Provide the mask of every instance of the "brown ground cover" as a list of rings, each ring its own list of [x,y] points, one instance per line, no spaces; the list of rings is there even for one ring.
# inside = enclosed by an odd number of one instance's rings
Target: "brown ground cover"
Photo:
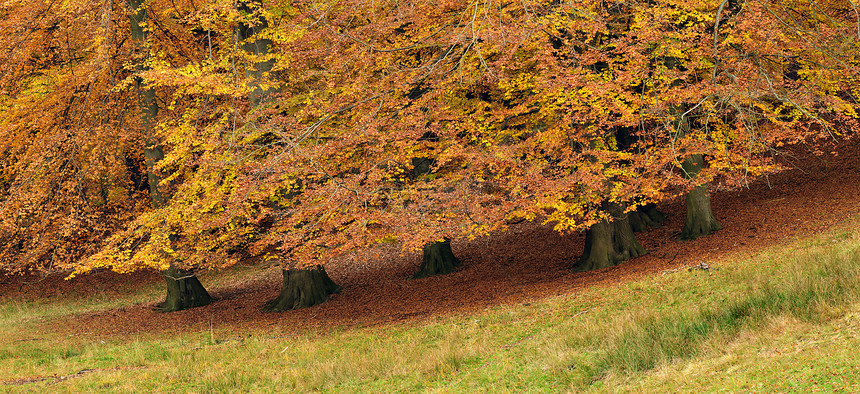
[[[409,279],[420,263],[420,255],[398,256],[328,268],[329,275],[344,288],[323,304],[308,309],[278,313],[261,313],[263,303],[277,295],[282,280],[277,268],[262,269],[253,279],[235,281],[209,290],[215,300],[210,306],[166,314],[151,311],[159,300],[44,322],[45,329],[79,335],[118,336],[148,332],[199,331],[213,328],[234,330],[238,336],[249,327],[274,332],[374,325],[402,321],[414,321],[442,315],[475,312],[492,306],[527,302],[549,296],[574,293],[588,286],[608,286],[648,275],[714,261],[730,254],[749,254],[763,248],[787,242],[792,238],[821,231],[860,213],[860,151],[856,143],[844,143],[836,156],[817,157],[798,150],[801,158],[786,159],[794,168],[751,183],[748,188],[711,193],[713,209],[724,230],[688,243],[676,240],[686,215],[683,200],[670,201],[658,206],[669,218],[663,227],[636,235],[649,254],[608,269],[576,274],[569,269],[583,250],[583,234],[559,235],[548,226],[530,223],[515,224],[506,232],[452,245],[455,253],[464,262],[459,270],[449,275],[413,280]],[[0,278],[0,300],[23,299],[50,299],[94,292],[119,296],[136,287],[162,281],[157,274],[144,272],[127,275],[98,272],[67,281],[56,275],[45,278],[20,277]],[[206,285],[206,274],[200,280]]]

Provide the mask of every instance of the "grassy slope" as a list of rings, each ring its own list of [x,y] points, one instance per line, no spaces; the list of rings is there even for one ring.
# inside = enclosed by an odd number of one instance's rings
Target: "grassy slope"
[[[219,330],[188,333],[180,336],[156,333],[124,338],[65,338],[36,330],[41,320],[153,299],[161,291],[156,287],[122,300],[84,299],[53,300],[34,303],[10,302],[0,308],[0,381],[0,391],[49,390],[182,391],[441,391],[446,392],[557,391],[787,391],[812,389],[860,391],[860,360],[852,356],[860,341],[860,232],[856,217],[836,229],[752,255],[712,262],[710,271],[684,269],[609,288],[597,288],[522,305],[498,306],[476,315],[439,318],[427,322],[335,331],[291,333],[288,328],[238,334]],[[28,377],[59,377],[23,383]]]

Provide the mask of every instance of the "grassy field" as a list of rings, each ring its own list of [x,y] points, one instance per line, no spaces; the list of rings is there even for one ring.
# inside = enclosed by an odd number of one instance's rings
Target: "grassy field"
[[[316,392],[502,392],[631,391],[638,392],[765,391],[860,391],[860,359],[854,355],[860,344],[860,230],[854,217],[840,227],[748,256],[708,262],[711,269],[682,269],[609,288],[596,288],[524,304],[498,306],[474,315],[438,318],[425,322],[319,332],[246,332],[241,335],[218,329],[176,335],[156,332],[121,338],[64,337],[38,330],[41,322],[58,317],[158,299],[162,289],[153,287],[119,300],[95,297],[4,303],[0,309],[0,391],[67,391]]]

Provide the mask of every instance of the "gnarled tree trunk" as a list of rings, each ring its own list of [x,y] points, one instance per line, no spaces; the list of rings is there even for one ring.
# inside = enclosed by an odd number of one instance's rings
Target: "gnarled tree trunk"
[[[574,271],[586,271],[609,267],[616,265],[619,261],[614,246],[612,238],[612,226],[610,222],[606,220],[602,220],[586,230],[586,234],[584,251],[579,261],[574,267]]]
[[[706,184],[701,184],[689,191],[686,198],[687,212],[685,223],[680,238],[684,240],[691,240],[709,234],[722,228],[715,218],[711,206]],[[686,158],[681,164],[684,177],[688,179],[694,179],[704,167],[704,158],[702,154],[693,154]],[[673,108],[677,116],[676,125],[678,138],[690,132],[690,126],[687,120],[683,115],[685,106]]]
[[[655,204],[647,204],[637,208],[636,210],[628,213],[628,217],[631,227],[634,232],[642,232],[652,228],[660,227],[666,219],[664,214],[657,210]]]
[[[645,250],[635,237],[628,218],[620,207],[612,206],[610,211],[616,219],[611,222],[605,219],[586,230],[586,236],[584,252],[577,264],[573,267],[574,271],[586,271],[609,267],[616,265],[623,261],[645,254]]]
[[[722,227],[715,218],[711,207],[707,184],[697,186],[688,193],[686,199],[687,213],[684,227],[681,234],[681,239],[688,240],[696,239],[701,236],[708,235],[715,231],[720,230]],[[682,168],[686,177],[692,179],[703,168],[704,160],[701,154],[689,156],[682,164]]]
[[[157,306],[158,312],[169,312],[182,310],[200,306],[208,305],[211,301],[210,295],[191,271],[171,267],[167,270],[163,272],[166,282],[167,288],[167,293],[166,300]]]
[[[429,243],[423,247],[423,256],[421,265],[416,273],[412,279],[422,278],[449,273],[454,271],[461,263],[459,259],[453,254],[450,244],[450,240]]]
[[[647,253],[635,237],[627,216],[622,214],[622,216],[611,223],[613,230],[613,244],[616,252],[620,259],[619,262],[638,257]]]
[[[326,272],[323,266],[307,269],[283,269],[283,285],[279,296],[264,305],[263,310],[267,312],[277,312],[310,307],[325,302],[330,294],[338,293],[342,287],[333,282]]]

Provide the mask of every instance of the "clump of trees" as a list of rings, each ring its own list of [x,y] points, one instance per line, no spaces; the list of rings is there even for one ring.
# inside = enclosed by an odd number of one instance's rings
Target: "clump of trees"
[[[64,269],[75,275],[106,267],[123,273],[149,267],[164,272],[169,286],[165,312],[209,303],[209,298],[193,271],[225,268],[250,255],[278,259],[284,264],[284,289],[266,308],[280,310],[313,305],[339,289],[321,267],[341,262],[344,254],[395,241],[406,251],[423,250],[424,261],[417,277],[449,272],[459,263],[449,243],[503,229],[520,219],[550,223],[560,232],[586,231],[586,247],[574,270],[605,268],[645,253],[633,234],[663,222],[653,203],[686,195],[688,211],[681,238],[694,239],[721,228],[709,206],[708,184],[738,188],[756,177],[779,170],[772,156],[782,145],[844,137],[858,130],[858,15],[850,2],[620,1],[540,1],[507,3],[402,1],[190,1],[130,0],[126,3],[6,2],[1,7],[0,81],[0,239],[10,246],[0,252],[0,263],[6,272]]]

